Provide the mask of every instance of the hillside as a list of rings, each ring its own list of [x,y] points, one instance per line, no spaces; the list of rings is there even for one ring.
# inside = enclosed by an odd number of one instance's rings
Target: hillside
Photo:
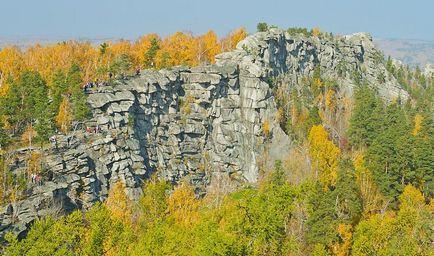
[[[46,145],[7,149],[3,155],[4,169],[13,177],[25,177],[29,173],[39,172],[44,181],[26,186],[18,199],[6,201],[0,217],[0,236],[3,240],[7,231],[25,240],[18,242],[11,234],[7,239],[10,244],[7,255],[32,252],[37,253],[42,245],[40,230],[47,230],[47,243],[60,251],[73,247],[77,254],[112,249],[114,254],[138,254],[187,255],[192,249],[196,255],[281,255],[291,251],[298,255],[321,252],[347,256],[351,249],[354,255],[369,255],[380,235],[374,232],[383,225],[391,225],[392,246],[382,243],[381,252],[391,255],[399,249],[398,241],[403,234],[409,242],[405,249],[426,256],[432,248],[429,241],[429,216],[428,203],[432,198],[434,161],[433,120],[433,79],[420,73],[387,61],[366,33],[335,37],[315,30],[308,32],[272,28],[248,36],[237,44],[236,49],[215,55],[215,64],[140,70],[140,74],[124,75],[84,90],[62,95],[56,120],[60,131]],[[62,127],[61,116],[73,104],[85,104],[90,112],[80,120],[67,119],[69,124]],[[39,93],[37,84],[21,83],[27,77],[23,75],[17,83],[10,83],[10,90],[1,102],[10,102],[21,94],[13,92],[30,84],[36,88],[31,92]],[[41,126],[45,118],[28,118],[30,125]],[[416,220],[407,228],[398,224],[406,218]],[[61,242],[54,240],[56,229],[60,231]],[[38,110],[48,109],[51,103],[46,101]],[[63,229],[71,231],[75,237],[70,239]],[[16,190],[18,181],[13,181],[9,186]],[[188,238],[194,239],[194,244],[188,249]],[[110,223],[101,224],[102,218],[111,219]],[[418,234],[413,238],[410,230],[417,230]],[[37,220],[49,216],[59,219],[54,219]],[[30,165],[35,157],[38,164]],[[16,137],[26,133],[17,132]]]
[[[386,56],[391,56],[396,59],[401,61],[403,64],[408,65],[415,67],[419,66],[422,70],[427,64],[434,64],[434,42],[430,41],[419,40],[391,39],[381,39],[379,38],[374,40],[375,45],[381,50],[383,51]]]

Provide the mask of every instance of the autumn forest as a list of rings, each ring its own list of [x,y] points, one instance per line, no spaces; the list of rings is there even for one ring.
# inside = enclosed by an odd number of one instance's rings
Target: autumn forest
[[[295,145],[285,159],[270,162],[271,157],[263,153],[258,184],[243,184],[225,189],[214,187],[199,195],[195,187],[185,179],[176,184],[160,179],[157,172],[144,182],[143,194],[138,201],[131,200],[124,192],[124,184],[117,182],[110,190],[107,200],[97,203],[88,210],[48,216],[35,221],[25,237],[18,237],[12,233],[6,234],[2,252],[6,255],[311,255],[319,256],[334,255],[433,255],[434,169],[434,79],[422,73],[420,69],[397,64],[389,57],[379,56],[378,60],[409,94],[408,100],[397,98],[388,101],[380,96],[377,89],[353,73],[354,93],[352,97],[342,98],[340,83],[335,79],[324,76],[324,71],[317,65],[312,75],[304,77],[300,82],[301,89],[285,90],[285,80],[268,79],[278,111],[274,119]],[[112,82],[130,76],[143,69],[169,69],[177,65],[196,66],[213,64],[217,54],[235,49],[236,44],[248,36],[246,29],[241,28],[220,39],[213,31],[197,36],[181,31],[162,39],[158,34],[145,35],[133,42],[124,40],[93,45],[88,42],[67,41],[51,45],[36,45],[25,49],[7,47],[0,50],[0,199],[3,206],[14,203],[25,197],[29,173],[44,173],[41,167],[42,154],[32,153],[29,157],[27,174],[20,176],[8,171],[7,152],[26,147],[47,148],[53,133],[67,134],[73,132],[73,122],[87,120],[92,114],[82,87],[87,83]],[[287,33],[316,40],[335,40],[334,36],[315,29],[289,28]],[[267,120],[260,127],[265,138],[271,137]],[[258,32],[265,32],[270,28],[265,24],[258,24]],[[342,134],[338,139],[333,133]]]

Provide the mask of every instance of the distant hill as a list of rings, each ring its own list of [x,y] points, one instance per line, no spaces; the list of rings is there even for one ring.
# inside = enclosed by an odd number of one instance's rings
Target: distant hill
[[[374,39],[374,44],[385,53],[386,56],[390,55],[390,56],[401,61],[405,64],[407,64],[413,67],[419,66],[419,67],[423,68],[429,63],[434,63],[434,41],[415,40],[409,39]]]

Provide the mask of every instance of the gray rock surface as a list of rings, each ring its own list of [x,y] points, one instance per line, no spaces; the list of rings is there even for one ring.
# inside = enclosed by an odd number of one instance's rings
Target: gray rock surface
[[[181,67],[160,71],[146,70],[139,76],[91,92],[88,98],[94,117],[85,122],[67,137],[59,137],[59,146],[44,152],[43,165],[54,175],[41,186],[33,186],[24,200],[6,206],[0,216],[0,239],[8,230],[23,235],[29,226],[35,219],[57,211],[69,212],[74,209],[86,209],[95,203],[107,199],[109,188],[118,180],[125,184],[127,195],[136,200],[141,194],[144,181],[154,172],[158,172],[159,177],[175,183],[185,177],[204,194],[213,176],[227,176],[236,184],[247,182],[256,183],[259,173],[259,161],[265,150],[272,149],[268,152],[272,160],[283,159],[292,145],[291,141],[275,121],[276,109],[270,78],[285,77],[289,87],[299,84],[302,78],[313,74],[315,66],[320,65],[324,77],[337,78],[344,90],[351,94],[355,85],[351,76],[356,72],[372,86],[377,87],[383,98],[390,100],[395,97],[408,98],[408,94],[386,70],[368,34],[360,33],[340,38],[322,39],[290,35],[280,29],[272,29],[267,32],[254,34],[239,43],[236,50],[218,55],[214,65],[193,68]],[[270,136],[266,138],[261,126],[266,120],[270,125]],[[96,133],[86,133],[86,127],[97,127],[101,130]],[[380,73],[386,80],[379,82]]]

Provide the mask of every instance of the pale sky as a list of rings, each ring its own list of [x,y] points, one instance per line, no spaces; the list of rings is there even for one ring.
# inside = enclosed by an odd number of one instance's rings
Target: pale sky
[[[317,25],[321,30],[338,34],[347,34],[362,31],[370,32],[374,37],[381,38],[419,39],[434,41],[434,0],[299,0],[295,1],[289,0],[244,0],[240,1],[232,0],[179,0],[173,1],[155,0],[151,1],[127,0],[123,1],[119,0],[0,0],[0,37],[13,37],[66,38],[72,39],[83,38],[96,39],[100,38],[133,39],[148,33],[155,32],[163,36],[179,31],[190,31],[197,35],[212,29],[222,36],[243,25],[251,32],[256,31],[256,24],[261,21],[276,25],[282,28],[293,27],[304,27],[311,28]]]

